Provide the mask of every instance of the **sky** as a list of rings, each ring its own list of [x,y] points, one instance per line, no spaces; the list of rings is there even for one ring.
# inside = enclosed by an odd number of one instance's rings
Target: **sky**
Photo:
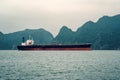
[[[0,0],[0,31],[6,34],[6,33],[10,33],[23,30],[26,29],[36,29],[43,28],[46,30],[51,32],[54,36],[57,35],[61,27],[65,25],[72,29],[74,31],[75,31],[86,22],[90,20],[95,22],[101,17],[105,15],[111,16],[115,15],[120,14],[120,0]]]

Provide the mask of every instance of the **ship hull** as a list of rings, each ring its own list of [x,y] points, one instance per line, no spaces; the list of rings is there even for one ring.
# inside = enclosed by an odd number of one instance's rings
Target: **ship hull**
[[[91,48],[91,44],[81,44],[77,45],[36,45],[22,46],[23,45],[17,46],[18,50],[93,50]]]

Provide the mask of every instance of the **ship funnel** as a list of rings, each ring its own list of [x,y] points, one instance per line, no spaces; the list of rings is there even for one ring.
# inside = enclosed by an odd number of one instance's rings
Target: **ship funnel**
[[[26,38],[22,37],[22,41],[24,44],[25,40],[25,39]]]

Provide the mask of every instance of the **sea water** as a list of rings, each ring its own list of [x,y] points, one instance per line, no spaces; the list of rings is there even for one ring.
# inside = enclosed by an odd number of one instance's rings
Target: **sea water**
[[[0,80],[120,80],[120,51],[94,51],[96,50],[90,51],[19,51],[15,50],[17,51],[0,51]]]

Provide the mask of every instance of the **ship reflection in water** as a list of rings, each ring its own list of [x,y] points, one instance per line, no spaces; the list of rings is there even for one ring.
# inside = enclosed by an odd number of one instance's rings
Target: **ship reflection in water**
[[[23,42],[21,43],[22,44],[17,46],[18,50],[93,50],[91,48],[91,44],[89,43],[75,44],[56,44],[42,45],[36,45],[34,44],[34,40],[29,38],[29,39],[25,41],[24,36],[23,38]]]

